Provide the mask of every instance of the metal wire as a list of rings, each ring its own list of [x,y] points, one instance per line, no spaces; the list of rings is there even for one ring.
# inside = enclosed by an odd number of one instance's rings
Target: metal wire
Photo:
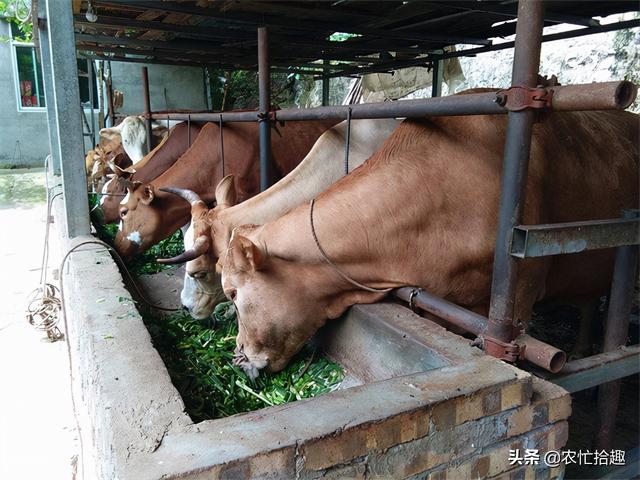
[[[345,142],[344,170],[346,176],[349,172],[349,160],[350,140],[351,124],[352,110],[350,106],[347,111],[347,130]]]

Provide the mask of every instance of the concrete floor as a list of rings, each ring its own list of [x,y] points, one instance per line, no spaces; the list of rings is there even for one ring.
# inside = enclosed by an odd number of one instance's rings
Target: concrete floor
[[[25,319],[26,296],[38,285],[45,224],[46,206],[42,199],[44,177],[41,172],[19,172],[20,182],[0,182],[0,223],[3,227],[0,236],[0,345],[0,370],[2,380],[0,390],[0,478],[10,480],[34,479],[65,480],[74,478],[74,460],[78,452],[71,398],[66,342],[49,343],[42,341],[45,333],[35,330]],[[59,261],[58,249],[55,243],[51,246],[50,271],[56,268]],[[17,173],[0,172],[0,176],[6,178]],[[56,235],[52,232],[51,240],[55,242]],[[11,191],[7,192],[7,185],[11,185]],[[18,188],[23,183],[26,188]]]

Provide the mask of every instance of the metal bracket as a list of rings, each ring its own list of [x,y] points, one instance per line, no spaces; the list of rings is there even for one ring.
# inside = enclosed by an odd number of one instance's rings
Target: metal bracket
[[[524,86],[514,86],[496,92],[496,103],[511,111],[520,111],[528,108],[539,109],[550,108],[552,103],[553,90],[542,87],[532,88]]]
[[[496,358],[512,363],[521,358],[523,358],[526,346],[521,346],[514,342],[506,343],[492,337],[483,336],[482,339],[482,347],[486,353]]]

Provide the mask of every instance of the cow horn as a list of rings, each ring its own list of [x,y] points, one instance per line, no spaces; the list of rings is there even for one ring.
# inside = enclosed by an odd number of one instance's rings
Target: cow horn
[[[209,238],[205,235],[200,235],[195,241],[193,247],[190,249],[185,251],[177,256],[170,258],[165,258],[155,260],[161,264],[178,264],[187,262],[195,259],[206,253],[209,247]]]
[[[197,203],[201,202],[204,203],[199,196],[199,195],[191,190],[174,187],[163,187],[159,189],[165,192],[172,193],[179,196],[190,203],[192,206]]]

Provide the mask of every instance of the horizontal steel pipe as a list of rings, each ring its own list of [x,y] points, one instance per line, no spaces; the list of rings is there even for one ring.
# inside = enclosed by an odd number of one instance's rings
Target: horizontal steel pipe
[[[416,289],[409,287],[403,287],[394,291],[395,295],[402,300],[410,303],[438,317],[475,335],[480,335],[485,332],[487,324],[487,319],[481,315],[475,313],[441,298],[431,294],[423,290],[419,290],[411,300],[412,293]]]
[[[472,334],[480,336],[486,333],[487,326],[487,318],[420,289],[411,297],[416,288],[408,287],[403,287],[393,291],[396,297],[446,321],[451,324],[461,328]],[[524,358],[531,363],[553,373],[560,371],[566,362],[566,353],[554,347],[523,333],[514,341],[524,352]]]
[[[504,114],[508,111],[496,102],[496,91],[471,94],[432,98],[361,104],[346,106],[331,106],[306,109],[283,109],[272,112],[276,119],[282,121],[295,121],[346,118],[350,107],[353,119],[470,115]],[[637,88],[633,83],[626,81],[552,87],[553,92],[552,109],[556,111],[576,111],[618,109],[626,108],[635,98]],[[258,111],[245,111],[243,112],[222,112],[222,122],[249,122],[258,120]],[[153,113],[151,118],[159,120],[187,120],[189,113]],[[220,113],[191,113],[191,121],[201,121],[216,122],[220,121]]]
[[[637,87],[633,82],[626,81],[620,81],[553,87],[549,88],[554,91],[552,101],[552,110],[557,111],[611,110],[622,110],[630,106],[634,101],[637,95]]]
[[[553,373],[557,373],[562,369],[566,362],[566,354],[562,351],[550,345],[540,341],[524,333],[516,339],[515,343],[519,345],[521,352],[524,348],[524,359],[535,365]]]
[[[561,254],[576,253],[588,250],[634,245],[640,244],[640,218],[626,218],[534,225],[523,225],[514,227],[510,255],[520,258],[538,257]]]
[[[557,376],[552,376],[547,379],[572,393],[590,388],[640,372],[640,345],[624,347],[615,350],[576,360],[566,363]]]

